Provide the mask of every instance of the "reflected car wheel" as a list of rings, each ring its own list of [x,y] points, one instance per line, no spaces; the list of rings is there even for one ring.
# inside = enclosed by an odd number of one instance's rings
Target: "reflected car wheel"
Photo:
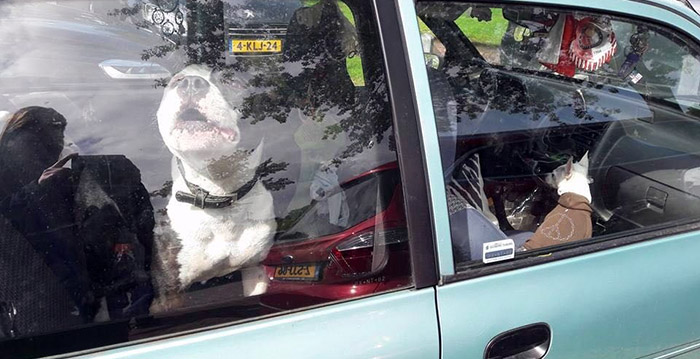
[[[154,24],[159,25],[165,20],[165,16],[163,12],[160,10],[155,10],[152,15],[152,20]]]
[[[178,25],[182,25],[182,24],[184,20],[184,14],[180,11],[178,10],[175,14],[175,23]]]
[[[166,35],[167,36],[173,35],[175,32],[175,26],[169,21],[168,21],[163,24],[161,29],[162,33]]]

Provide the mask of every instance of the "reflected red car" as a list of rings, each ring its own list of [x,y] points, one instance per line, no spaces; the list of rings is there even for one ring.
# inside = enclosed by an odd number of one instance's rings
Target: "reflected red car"
[[[312,203],[295,224],[281,235],[263,263],[270,280],[268,291],[260,297],[261,304],[270,311],[286,310],[338,300],[351,298],[410,285],[410,260],[402,190],[397,162],[392,162],[364,173],[341,184],[350,212],[349,223],[344,229],[328,223],[328,214],[324,215],[319,202]]]

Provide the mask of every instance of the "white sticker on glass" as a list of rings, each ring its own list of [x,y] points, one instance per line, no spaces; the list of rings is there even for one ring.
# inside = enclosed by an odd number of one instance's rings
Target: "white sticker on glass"
[[[675,96],[697,96],[700,88],[700,61],[690,54],[683,56],[681,73],[677,88],[675,90]]]
[[[515,248],[514,241],[511,239],[505,239],[496,241],[484,243],[483,246],[483,263],[489,263],[512,259],[514,258]]]

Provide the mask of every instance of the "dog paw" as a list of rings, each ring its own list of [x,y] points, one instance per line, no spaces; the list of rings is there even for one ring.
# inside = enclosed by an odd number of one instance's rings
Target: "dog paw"
[[[252,285],[246,286],[244,283],[243,289],[243,293],[246,297],[259,295],[263,294],[267,291],[268,283],[266,282],[258,282],[251,286]]]
[[[252,267],[248,268],[242,269],[242,279],[243,295],[247,297],[251,296],[260,295],[266,292],[268,285],[268,281],[265,275],[264,270],[260,267]]]
[[[181,294],[162,294],[153,301],[149,309],[151,315],[168,312],[174,310],[184,307],[184,300]]]
[[[165,304],[163,300],[154,300],[151,305],[149,309],[149,312],[151,315],[165,312],[168,310],[168,306]]]

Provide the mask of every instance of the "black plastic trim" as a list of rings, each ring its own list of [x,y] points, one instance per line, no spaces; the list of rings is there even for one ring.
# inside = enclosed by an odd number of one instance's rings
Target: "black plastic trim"
[[[399,162],[404,195],[405,209],[408,225],[413,277],[415,287],[419,289],[436,285],[439,279],[434,242],[434,232],[426,172],[426,165],[419,126],[414,88],[408,62],[407,48],[405,43],[396,1],[372,0],[379,25],[391,101]]]
[[[534,329],[543,329],[548,333],[547,348],[540,358],[545,357],[551,347],[551,342],[552,332],[551,328],[548,324],[543,322],[539,322],[518,327],[499,334],[490,340],[485,349],[484,354],[484,359],[489,359],[488,353],[494,348],[498,341],[517,332],[519,332]],[[510,355],[508,358],[512,358]]]

